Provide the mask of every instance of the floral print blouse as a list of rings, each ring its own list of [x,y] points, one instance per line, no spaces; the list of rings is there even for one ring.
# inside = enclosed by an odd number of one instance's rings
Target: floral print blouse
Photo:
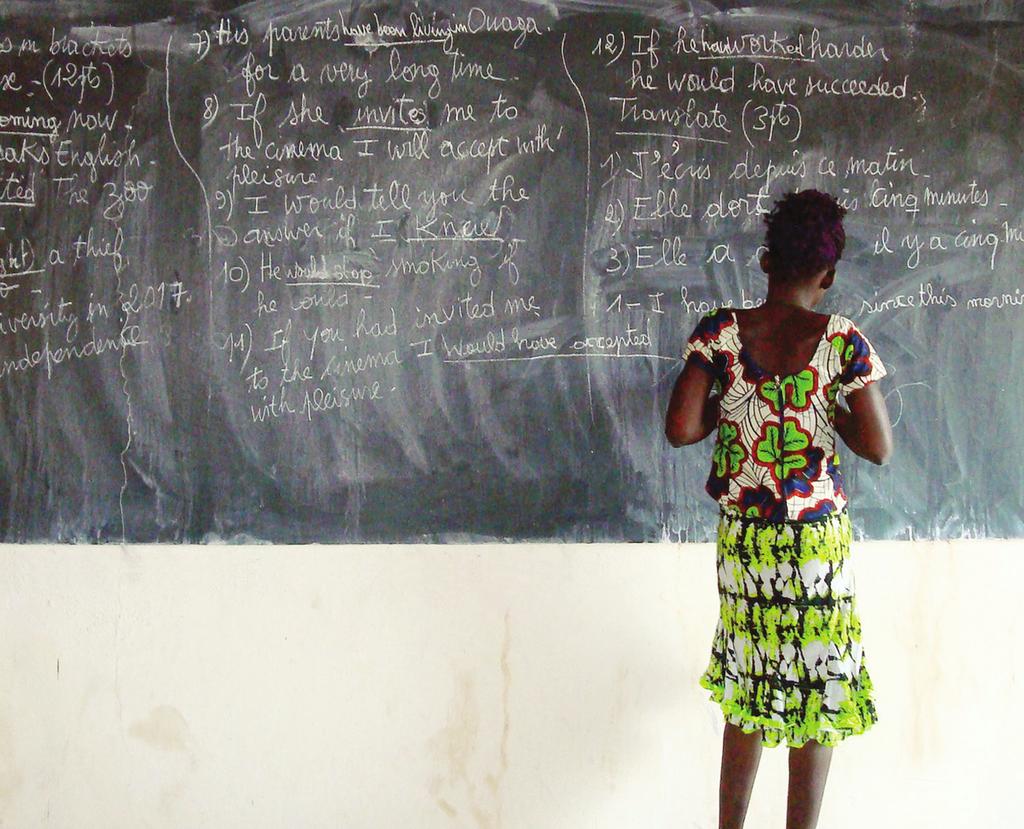
[[[725,510],[772,521],[813,520],[843,509],[847,501],[836,448],[835,413],[838,392],[847,394],[885,376],[886,371],[870,342],[847,317],[832,314],[810,363],[800,372],[783,376],[771,375],[758,366],[741,343],[737,319],[732,309],[722,308],[707,314],[696,327],[683,352],[684,361],[693,361],[713,376],[722,394],[717,434],[706,490]]]

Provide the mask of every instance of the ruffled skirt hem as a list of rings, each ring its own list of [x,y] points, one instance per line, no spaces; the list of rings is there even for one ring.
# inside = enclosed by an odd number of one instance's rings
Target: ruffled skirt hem
[[[761,744],[767,748],[784,744],[791,748],[799,748],[812,740],[827,746],[837,746],[845,737],[866,733],[878,720],[871,692],[871,684],[866,672],[862,670],[861,683],[853,692],[849,705],[836,714],[818,710],[803,720],[787,721],[783,715],[767,716],[755,712],[741,702],[726,699],[724,686],[707,673],[701,676],[698,684],[711,692],[710,699],[720,706],[726,721],[738,727],[746,734],[761,730]],[[820,697],[820,692],[810,692]],[[819,707],[812,704],[812,710]]]

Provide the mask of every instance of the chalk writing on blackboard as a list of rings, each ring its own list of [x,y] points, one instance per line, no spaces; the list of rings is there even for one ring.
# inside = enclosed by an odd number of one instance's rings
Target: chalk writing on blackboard
[[[723,304],[749,308],[761,300],[762,218],[782,191],[811,186],[832,192],[847,209],[848,238],[831,309],[857,318],[884,354],[899,393],[900,464],[849,475],[869,535],[1020,534],[1020,489],[985,482],[953,492],[942,482],[965,479],[994,445],[1018,446],[1024,435],[1002,408],[980,423],[970,402],[998,389],[1007,412],[1018,409],[1021,383],[1006,383],[1005,353],[1023,304],[1019,279],[1024,251],[1019,139],[1006,125],[1020,98],[1021,45],[1009,26],[992,25],[988,39],[933,12],[889,26],[852,8],[701,15],[641,7],[629,15],[582,3],[376,5],[374,9],[255,0],[210,13],[180,3],[159,17],[100,0],[90,4],[18,4],[0,24],[0,522],[8,539],[179,540],[243,536],[285,541],[529,538],[599,539],[704,538],[714,522],[711,507],[692,496],[702,465],[662,450],[659,416],[684,338],[700,316]]]

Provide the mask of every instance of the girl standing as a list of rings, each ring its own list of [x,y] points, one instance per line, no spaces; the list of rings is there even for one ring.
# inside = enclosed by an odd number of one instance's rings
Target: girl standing
[[[851,531],[835,435],[858,455],[881,465],[892,455],[892,434],[884,399],[875,382],[887,373],[870,342],[847,317],[813,312],[833,282],[845,241],[842,219],[846,211],[829,194],[809,190],[785,195],[766,218],[767,231],[761,265],[769,280],[765,303],[751,310],[718,309],[701,319],[682,354],[686,364],[673,389],[666,420],[666,434],[673,447],[694,443],[717,433],[706,490],[720,505],[716,555],[720,609],[710,662],[699,682],[721,706],[725,720],[720,790],[720,829],[742,828],[762,746],[785,744],[790,748],[786,829],[815,829],[833,746],[849,735],[862,733],[876,721],[870,676],[865,665],[849,554]]]

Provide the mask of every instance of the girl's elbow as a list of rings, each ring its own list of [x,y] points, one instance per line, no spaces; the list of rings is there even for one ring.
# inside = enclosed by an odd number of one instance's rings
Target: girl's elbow
[[[867,454],[867,459],[879,466],[883,466],[887,465],[891,458],[893,451],[893,446],[890,441],[880,446],[873,447],[871,452]]]
[[[671,446],[677,448],[695,443],[700,440],[700,436],[685,428],[671,423],[666,425],[665,434],[667,439]]]

